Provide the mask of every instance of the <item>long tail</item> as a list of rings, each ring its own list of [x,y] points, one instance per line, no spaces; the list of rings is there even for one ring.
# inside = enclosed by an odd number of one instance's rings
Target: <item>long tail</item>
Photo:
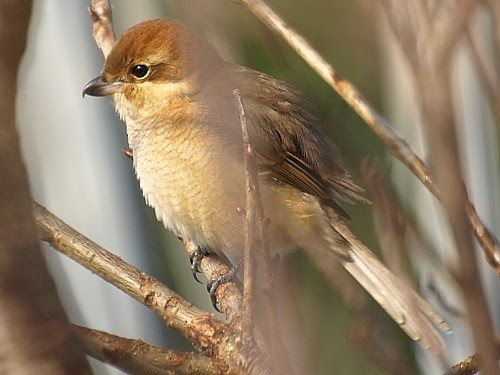
[[[364,245],[354,236],[341,220],[336,217],[331,226],[347,241],[352,259],[351,261],[342,261],[342,265],[401,327],[412,339],[417,341],[425,348],[437,354],[445,348],[444,342],[436,327],[448,332],[450,328],[443,318],[434,310],[432,306],[419,295],[412,287],[388,270],[382,262]]]

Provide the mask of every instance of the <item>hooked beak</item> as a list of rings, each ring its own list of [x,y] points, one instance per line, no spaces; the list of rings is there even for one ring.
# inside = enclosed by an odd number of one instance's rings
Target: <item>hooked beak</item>
[[[104,81],[102,75],[101,75],[87,83],[83,90],[82,94],[83,96],[87,95],[94,96],[108,96],[117,93],[122,86],[122,82],[108,82]]]

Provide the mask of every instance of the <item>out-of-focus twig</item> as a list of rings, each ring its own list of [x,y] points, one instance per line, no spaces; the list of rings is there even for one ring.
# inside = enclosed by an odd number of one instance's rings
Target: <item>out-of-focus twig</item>
[[[86,357],[72,334],[71,328],[39,244],[32,213],[30,190],[27,171],[23,161],[19,137],[16,126],[19,115],[16,111],[18,76],[22,58],[26,50],[33,4],[31,0],[0,0],[0,44],[3,48],[0,57],[0,208],[0,374],[90,374],[91,370]],[[24,105],[24,111],[32,110],[29,105]]]
[[[269,307],[268,312],[270,334],[265,336],[269,339],[270,353],[275,373],[294,374],[289,362],[284,344],[281,337],[273,277],[272,262],[267,237],[268,220],[266,219],[258,179],[258,170],[248,131],[248,122],[243,101],[239,89],[234,89],[233,93],[237,102],[241,126],[244,151],[244,157],[246,188],[246,207],[245,215],[246,223],[245,230],[244,277],[244,287],[243,332],[248,338],[254,340],[249,335],[253,330],[255,314],[253,305],[254,301],[256,270],[256,256],[263,255],[259,258],[262,259],[266,278],[265,295]]]
[[[225,366],[221,363],[214,364],[217,360],[198,354],[169,350],[153,345],[147,344],[140,340],[129,339],[110,334],[105,332],[74,325],[73,329],[82,347],[87,354],[101,361],[112,365],[129,373],[147,375],[176,374],[183,375],[212,375],[219,374],[224,370]]]
[[[462,169],[457,138],[456,123],[450,87],[450,68],[453,48],[459,38],[463,36],[474,5],[470,0],[463,0],[460,4],[455,6],[455,10],[449,20],[449,15],[437,17],[436,24],[433,28],[437,42],[430,42],[427,33],[420,33],[420,29],[403,26],[407,32],[412,33],[417,41],[422,40],[428,44],[428,48],[421,51],[411,65],[420,96],[421,112],[425,123],[422,127],[432,163],[436,184],[442,193],[440,200],[445,209],[453,236],[460,262],[459,272],[454,273],[463,293],[472,333],[484,374],[498,374],[498,366],[493,346],[494,341],[493,328],[485,296],[482,287],[470,229],[474,229],[476,237],[485,250],[487,260],[494,265],[496,270],[500,269],[498,261],[498,249],[485,247],[489,244],[487,237],[491,235],[478,230],[476,213],[472,205],[468,200],[468,193],[461,173]],[[415,15],[407,12],[397,12],[404,9],[395,2],[385,14],[388,18],[397,16],[401,25],[411,25]],[[414,56],[409,51],[412,47],[405,44],[405,40],[399,38],[400,31],[393,30],[397,41],[409,59]],[[388,1],[379,0],[384,7],[388,7]],[[443,22],[443,17],[448,27],[442,27],[438,22]],[[388,21],[391,26],[396,25],[394,21]]]
[[[482,0],[489,8],[491,12],[491,16],[493,25],[493,33],[494,41],[496,45],[496,55],[495,61],[499,62],[500,52],[500,2],[496,0]],[[496,68],[497,72],[497,76],[500,76],[500,66],[498,63]]]
[[[289,26],[268,6],[262,0],[231,0],[244,6],[284,40],[350,105],[382,141],[389,151],[412,171],[432,194],[441,201],[442,197],[427,167],[405,140],[398,136],[388,123],[367,101],[355,86],[341,76],[321,55],[311,47],[307,41]],[[476,211],[467,210],[472,228],[490,263],[500,273],[500,261],[495,261],[497,258],[496,254],[500,254],[500,245],[479,217],[471,215]],[[472,206],[470,202],[462,203]]]
[[[500,77],[497,76],[495,66],[487,59],[484,46],[474,36],[469,27],[466,31],[466,36],[471,55],[472,60],[477,70],[478,76],[486,92],[497,125],[500,130],[500,85],[499,83]]]
[[[455,2],[454,8],[451,12],[447,11],[439,15],[439,19],[434,20],[435,28],[425,36],[427,40],[425,41],[428,47],[428,52],[436,54],[433,58],[434,64],[440,69],[447,65],[458,40],[464,35],[463,32],[469,19],[475,8],[478,4],[478,0],[460,0]]]
[[[449,275],[452,271],[443,264],[441,259],[437,258],[438,253],[434,246],[424,235],[414,219],[402,206],[396,196],[384,182],[383,173],[374,163],[364,163],[362,173],[372,200],[374,213],[376,220],[378,237],[384,253],[384,257],[389,268],[402,278],[413,284],[414,282],[409,276],[409,269],[405,267],[402,253],[406,237],[413,237],[412,243],[419,243],[422,253],[438,271],[441,277]],[[427,289],[439,303],[440,307],[449,314],[457,318],[464,315],[450,304],[434,282],[430,279],[427,283]]]
[[[242,331],[244,341],[253,341],[254,309],[256,258],[256,253],[261,245],[257,231],[257,218],[256,216],[257,204],[256,200],[261,199],[257,177],[257,166],[255,160],[255,156],[249,139],[247,119],[241,95],[238,89],[234,89],[233,92],[237,102],[241,125],[243,146],[245,174],[246,204],[244,213],[245,223],[244,273],[243,302]]]
[[[395,338],[388,334],[379,321],[376,321],[372,315],[360,313],[356,318],[349,328],[348,335],[349,340],[353,343],[358,350],[383,369],[387,370],[387,373],[401,375],[410,375],[414,372],[401,350],[401,344]]]
[[[406,250],[404,244],[404,240],[406,229],[406,221],[394,196],[384,181],[385,177],[381,169],[376,166],[374,162],[365,162],[362,167],[362,175],[373,203],[372,209],[375,219],[377,234],[382,250],[382,254],[387,265],[397,276],[412,284],[414,284],[409,275],[409,271],[405,264]]]

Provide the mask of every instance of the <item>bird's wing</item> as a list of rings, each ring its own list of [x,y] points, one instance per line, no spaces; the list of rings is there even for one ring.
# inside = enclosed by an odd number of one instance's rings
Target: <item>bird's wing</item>
[[[256,152],[259,166],[261,170],[269,172],[273,178],[319,198],[324,202],[331,205],[345,217],[349,217],[335,201],[336,197],[345,200],[368,201],[360,195],[363,190],[352,181],[350,176],[343,167],[337,153],[335,145],[327,139],[323,135],[316,126],[316,120],[307,107],[306,103],[297,91],[291,87],[269,76],[242,68],[241,75],[241,82],[246,82],[242,93],[246,114],[251,125],[249,129],[251,143]]]

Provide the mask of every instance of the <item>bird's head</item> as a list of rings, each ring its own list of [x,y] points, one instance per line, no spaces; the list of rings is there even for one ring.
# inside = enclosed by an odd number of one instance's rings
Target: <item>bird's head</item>
[[[83,90],[83,94],[94,96],[113,96],[116,106],[122,117],[141,116],[141,111],[149,111],[151,106],[157,108],[165,105],[168,101],[183,95],[190,95],[197,91],[205,73],[211,69],[215,69],[223,63],[215,50],[201,38],[185,26],[177,21],[165,19],[156,19],[140,23],[127,30],[115,44],[106,59],[102,75],[89,82]]]

